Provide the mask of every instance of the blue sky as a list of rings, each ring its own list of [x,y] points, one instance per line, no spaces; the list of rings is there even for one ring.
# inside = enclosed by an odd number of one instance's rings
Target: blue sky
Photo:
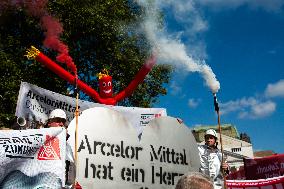
[[[250,135],[254,150],[273,150],[277,153],[284,153],[284,55],[284,1],[276,0],[272,1],[240,0],[218,0],[214,1],[204,0],[195,1],[191,0],[169,0],[165,1],[156,1],[154,7],[158,10],[162,10],[165,15],[165,26],[162,31],[154,30],[154,34],[150,32],[149,38],[153,40],[153,44],[159,46],[167,38],[172,46],[172,50],[179,54],[180,50],[173,44],[178,43],[182,49],[184,44],[186,53],[189,58],[188,62],[192,61],[198,65],[208,64],[216,76],[216,81],[220,81],[220,88],[217,94],[221,112],[221,123],[230,123],[236,126],[239,132],[244,132]],[[166,107],[168,115],[182,118],[189,127],[200,124],[209,125],[217,124],[217,118],[214,112],[212,90],[210,84],[206,84],[203,76],[203,72],[199,70],[183,69],[175,59],[179,55],[173,57],[159,57],[159,63],[174,63],[176,69],[171,82],[168,86],[168,94],[160,98],[160,102],[155,107]]]

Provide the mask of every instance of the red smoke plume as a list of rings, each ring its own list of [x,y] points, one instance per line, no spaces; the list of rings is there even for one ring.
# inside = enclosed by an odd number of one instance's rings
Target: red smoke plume
[[[77,75],[77,70],[75,65],[72,59],[69,54],[69,50],[67,45],[66,45],[61,41],[60,40],[60,36],[63,32],[63,28],[59,20],[53,17],[47,12],[46,7],[48,0],[1,0],[0,6],[0,10],[4,8],[6,7],[4,6],[12,6],[16,8],[21,8],[19,7],[25,8],[28,12],[30,14],[35,17],[39,18],[41,26],[45,33],[45,38],[43,42],[44,46],[58,52],[58,54],[56,58],[58,62],[65,63],[70,70],[76,75]]]
[[[49,15],[41,17],[41,24],[42,28],[46,31],[45,34],[46,37],[43,43],[47,47],[57,51],[59,53],[57,57],[56,56],[57,61],[61,62],[66,64],[69,69],[76,75],[77,74],[77,70],[75,65],[72,59],[69,55],[69,50],[67,45],[60,41],[59,37],[63,31],[63,30],[62,26],[58,20],[59,19],[54,18]]]

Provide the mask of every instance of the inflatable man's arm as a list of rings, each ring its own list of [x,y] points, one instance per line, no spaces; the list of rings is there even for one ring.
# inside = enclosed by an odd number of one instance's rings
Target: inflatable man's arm
[[[156,62],[156,55],[155,53],[151,55],[151,56],[146,62],[136,75],[135,77],[127,87],[122,91],[114,97],[117,102],[131,95],[133,92],[138,86],[144,80],[146,76],[152,69]]]
[[[25,56],[29,59],[34,59],[41,63],[56,74],[60,77],[68,82],[73,85],[75,84],[75,76],[70,73],[56,63],[50,59],[37,49],[36,48],[32,46],[31,48],[27,50],[27,55]],[[78,88],[79,88],[85,93],[91,97],[96,101],[100,103],[103,103],[97,91],[96,91],[87,85],[87,84],[80,80],[77,80],[77,82]]]

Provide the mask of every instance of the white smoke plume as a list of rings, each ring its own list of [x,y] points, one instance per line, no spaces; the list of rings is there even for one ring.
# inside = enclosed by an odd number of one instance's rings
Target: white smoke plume
[[[211,89],[212,93],[217,93],[220,88],[220,84],[215,75],[210,67],[206,64],[204,59],[196,58],[196,54],[193,54],[194,51],[189,51],[195,48],[188,49],[185,44],[181,42],[180,37],[177,35],[173,36],[168,33],[165,28],[161,29],[158,19],[160,15],[159,14],[162,9],[171,9],[177,22],[185,26],[186,30],[181,32],[194,40],[195,35],[207,29],[207,23],[203,20],[198,12],[194,6],[194,1],[190,0],[158,0],[154,1],[140,0],[136,1],[146,9],[146,17],[142,25],[146,33],[148,39],[152,44],[152,46],[158,50],[158,58],[161,62],[173,64],[182,69],[189,72],[199,72],[205,80],[205,84]]]

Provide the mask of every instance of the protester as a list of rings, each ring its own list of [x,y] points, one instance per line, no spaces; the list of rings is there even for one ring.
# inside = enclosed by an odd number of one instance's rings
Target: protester
[[[75,182],[75,174],[76,170],[75,166],[75,162],[71,147],[67,142],[66,149],[66,180],[65,187],[68,188],[72,188]],[[66,120],[67,119],[66,114],[62,109],[56,109],[52,111],[51,110],[46,126],[47,128],[54,127],[63,127],[67,129]],[[76,188],[80,188],[79,184],[77,183],[75,187]],[[69,137],[69,135],[67,134],[66,141]]]
[[[66,113],[61,109],[56,109],[52,111],[51,112],[48,118],[48,120],[46,126],[46,127],[50,128],[51,127],[62,127],[67,128],[66,124],[65,126],[66,120]]]
[[[191,172],[187,174],[182,176],[179,180],[175,188],[176,189],[214,189],[213,182],[210,178],[210,177],[202,173],[198,172]]]
[[[211,129],[210,129],[205,132],[205,145],[199,145],[198,147],[201,166],[199,170],[200,172],[205,174],[207,175],[213,180],[214,184],[214,189],[222,189],[224,186],[224,180],[223,176],[222,171],[226,172],[228,175],[228,171],[229,166],[228,165],[224,160],[222,164],[222,155],[221,151],[217,148],[218,143],[217,142],[217,134],[215,130]]]

